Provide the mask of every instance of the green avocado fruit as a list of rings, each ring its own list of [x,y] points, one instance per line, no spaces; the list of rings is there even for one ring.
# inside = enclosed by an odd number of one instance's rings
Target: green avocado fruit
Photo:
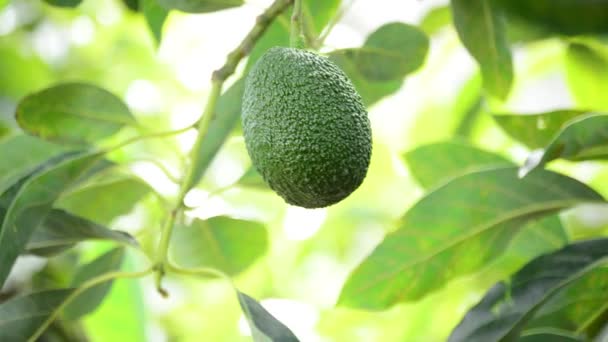
[[[242,119],[245,142],[254,166],[261,174],[268,185],[289,204],[309,208],[325,207],[339,202],[358,188],[365,178],[370,161],[372,146],[370,122],[360,96],[342,70],[326,58],[304,50],[292,48],[275,47],[268,50],[257,62],[247,75],[242,104]]]

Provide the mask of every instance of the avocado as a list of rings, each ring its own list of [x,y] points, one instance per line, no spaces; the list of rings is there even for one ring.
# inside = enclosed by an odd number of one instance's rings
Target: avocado
[[[326,58],[305,50],[291,48],[275,47],[268,50],[255,64],[246,78],[242,104],[242,120],[245,143],[253,164],[269,186],[289,204],[309,208],[325,207],[339,202],[358,188],[365,178],[371,157],[372,144],[370,123],[361,98],[348,78],[341,69]]]

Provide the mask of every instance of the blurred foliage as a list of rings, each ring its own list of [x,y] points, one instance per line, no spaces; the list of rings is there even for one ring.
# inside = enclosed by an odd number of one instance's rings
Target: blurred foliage
[[[50,324],[39,341],[246,341],[250,340],[355,341],[573,341],[597,339],[608,330],[606,255],[608,178],[606,114],[608,0],[517,1],[513,0],[445,1],[415,22],[382,21],[363,34],[349,16],[352,1],[305,0],[302,6],[307,45],[326,55],[348,74],[368,107],[374,133],[374,149],[367,179],[354,194],[333,207],[311,211],[287,206],[266,185],[249,161],[239,126],[243,80],[251,66],[270,46],[289,46],[290,8],[274,20],[221,92],[194,172],[197,186],[187,195],[185,213],[170,212],[179,184],[189,167],[189,152],[196,129],[189,129],[199,118],[209,87],[211,74],[240,41],[262,9],[262,3],[238,0],[133,0],[74,1],[0,0],[0,321],[0,341],[25,341],[44,324]],[[148,278],[105,280],[107,273],[141,272],[154,261],[162,224],[171,214],[177,217],[169,258],[180,272],[167,274],[162,284],[171,296],[163,299]],[[329,46],[325,38],[343,39],[344,29],[358,32],[360,44]],[[527,161],[524,171],[535,170],[520,179],[517,169]]]

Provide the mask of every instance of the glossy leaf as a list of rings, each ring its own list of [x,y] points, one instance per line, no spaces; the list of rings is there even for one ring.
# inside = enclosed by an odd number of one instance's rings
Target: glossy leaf
[[[210,267],[218,269],[230,275],[238,274],[248,267],[264,254],[268,246],[267,233],[264,225],[254,222],[234,219],[226,217],[214,217],[205,221],[196,219],[190,226],[175,229],[172,239],[171,255],[180,265],[188,267]]]
[[[499,282],[490,289],[479,303],[471,309],[452,333],[448,341],[452,342],[465,341],[469,342],[482,341],[512,341],[518,337],[525,326],[544,305],[561,290],[579,279],[599,265],[608,261],[608,239],[600,239],[580,242],[569,245],[558,251],[536,258],[514,274],[508,282]]]
[[[105,178],[97,178],[82,187],[61,197],[55,206],[64,209],[74,214],[104,225],[109,225],[116,217],[127,214],[131,211],[136,204],[140,200],[151,191],[150,187],[145,183],[139,179],[132,176],[121,174],[115,174]]]
[[[554,137],[563,127],[567,122],[577,117],[584,115],[587,112],[576,110],[559,110],[549,112],[534,114],[523,114],[519,115],[513,114],[506,114],[494,115],[493,117],[496,122],[509,136],[527,146],[528,148],[535,149],[544,147],[549,144]]]
[[[444,28],[450,25],[452,21],[452,17],[451,10],[449,6],[439,6],[430,10],[424,17],[421,21],[419,26],[421,30],[429,36],[431,36],[435,34]]]
[[[587,336],[592,337],[597,335],[608,314],[608,267],[604,266],[595,268],[559,291],[541,307],[535,315],[533,320],[529,323],[526,329],[539,329],[543,327],[547,327],[569,331],[584,332]]]
[[[419,147],[405,155],[411,172],[424,188],[429,189],[456,177],[484,169],[494,168],[498,166],[509,166],[514,164],[500,155],[477,148],[471,145],[460,142],[453,141],[431,144]],[[507,252],[511,255],[528,260],[541,254],[562,247],[569,239],[557,214],[536,220],[530,220],[519,233],[515,234]]]
[[[608,78],[608,52],[599,48],[595,48],[583,44],[573,43],[568,46],[566,55],[567,79],[570,90],[580,107],[595,110],[608,110]]]
[[[479,64],[483,78],[484,88],[491,94],[502,100],[506,99],[510,91],[513,80],[513,67],[511,54],[504,30],[502,20],[497,12],[492,6],[490,0],[451,0],[451,6],[455,27],[463,44]]]
[[[156,43],[160,44],[162,37],[162,31],[164,23],[168,16],[169,12],[168,10],[160,6],[157,0],[142,0],[141,7],[144,16],[149,29],[155,39]]]
[[[66,83],[51,87],[25,97],[18,105],[16,112],[16,118],[21,128],[30,134],[40,137],[47,140],[73,144],[79,144],[92,143],[109,136],[115,133],[124,126],[137,124],[128,108],[118,97],[103,89],[93,85],[81,83]]]
[[[208,132],[203,139],[199,155],[196,161],[196,166],[193,171],[194,177],[194,184],[198,183],[206,171],[225,141],[240,119],[241,109],[241,101],[244,88],[244,80],[240,79],[234,84],[223,94],[219,98],[216,108],[216,114],[214,119],[210,124]]]
[[[237,291],[238,299],[241,307],[245,315],[250,326],[254,342],[295,342],[299,341],[298,339],[289,328],[275,318],[259,303],[254,299],[244,293]]]
[[[604,33],[608,32],[608,1],[602,0],[564,0],[560,1],[548,0],[537,0],[533,1],[525,0],[494,0],[494,4],[502,10],[506,11],[511,16],[517,16],[522,19],[558,34],[575,35],[591,33]]]
[[[560,158],[571,160],[588,160],[608,157],[608,115],[589,115],[572,120],[564,127],[547,147],[544,151],[536,151],[531,154],[521,169],[521,175],[523,176],[553,160]]]
[[[367,37],[366,41],[362,47],[354,50],[354,61],[358,70],[364,78],[373,81],[383,81],[400,80],[406,75],[420,68],[424,62],[429,48],[429,40],[425,34],[414,26],[409,25],[402,23],[396,22],[383,25]]]
[[[5,341],[27,341],[34,333],[54,312],[72,293],[75,289],[54,289],[29,294],[13,298],[0,304],[0,340]]]
[[[520,342],[544,342],[548,341],[555,342],[584,342],[585,339],[570,332],[550,329],[543,329],[539,331],[535,331],[526,334],[525,331],[522,335],[517,341]]]
[[[83,0],[44,0],[47,4],[59,7],[75,7],[79,5],[82,1]]]
[[[425,34],[416,27],[401,23],[388,23],[371,33],[362,47],[332,51],[328,57],[341,67],[353,82],[367,106],[394,92],[400,88],[404,77],[417,69],[424,63],[429,46],[429,41]]]
[[[88,281],[98,276],[119,270],[122,264],[124,257],[124,248],[116,248],[104,254],[78,270],[72,282],[72,287],[76,288],[84,284]],[[112,281],[108,281],[103,283],[90,287],[77,296],[65,307],[64,312],[65,317],[71,320],[78,319],[87,314],[95,310],[102,302],[104,298],[110,290],[112,285]]]
[[[190,13],[204,13],[222,10],[240,6],[244,4],[244,0],[157,0],[160,5],[169,10],[173,9]]]
[[[503,166],[514,165],[511,161],[497,154],[483,150],[468,144],[456,141],[447,141],[421,146],[411,151],[407,152],[404,156],[411,172],[414,177],[423,187],[427,189],[451,179],[482,168],[486,168],[494,166]]]
[[[584,184],[562,175],[546,171],[530,174],[529,178],[519,179],[516,168],[508,167],[478,171],[453,179],[429,193],[411,208],[401,220],[399,228],[388,235],[350,276],[341,293],[339,305],[369,309],[384,309],[399,302],[416,300],[435,290],[456,277],[475,272],[500,256],[518,231],[531,220],[583,203],[604,201],[602,197]]]
[[[34,232],[28,242],[26,249],[26,253],[34,254],[44,256],[54,255],[72,247],[79,242],[87,240],[111,240],[119,243],[136,247],[138,246],[137,242],[133,237],[126,233],[119,231],[112,230],[83,218],[71,214],[65,211],[58,209],[53,209],[38,228]]]
[[[0,194],[1,194],[20,179],[32,171],[45,161],[61,153],[64,149],[34,137],[23,135],[16,135],[0,142],[0,151],[2,151],[2,158],[0,158]]]
[[[4,283],[9,272],[18,255],[22,253],[29,239],[33,232],[51,210],[54,202],[64,190],[77,181],[91,167],[101,158],[101,153],[89,153],[74,156],[33,176],[24,183],[12,201],[0,227],[0,286]]]

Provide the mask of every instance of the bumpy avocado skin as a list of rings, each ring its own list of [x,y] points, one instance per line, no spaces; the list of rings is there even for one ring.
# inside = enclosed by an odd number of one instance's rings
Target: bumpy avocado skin
[[[309,208],[325,207],[339,202],[359,187],[366,175],[370,160],[372,147],[370,122],[361,98],[348,78],[338,67],[326,58],[300,49],[276,47],[267,51],[252,68],[246,80],[242,106],[242,119],[245,142],[254,166],[261,173],[267,184],[289,204]]]

